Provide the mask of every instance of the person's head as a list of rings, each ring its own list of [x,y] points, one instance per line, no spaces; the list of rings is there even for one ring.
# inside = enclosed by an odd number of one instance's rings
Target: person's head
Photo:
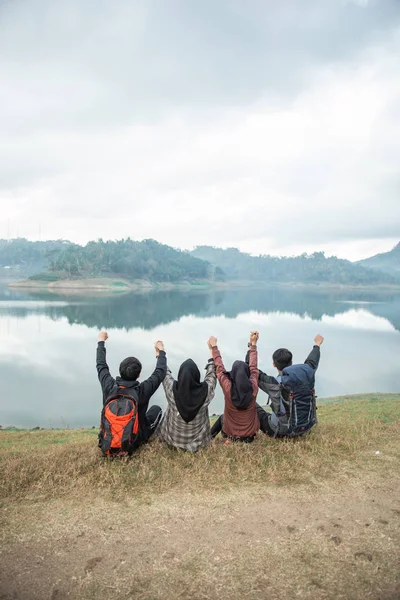
[[[142,369],[142,365],[138,359],[134,357],[129,357],[125,359],[120,363],[119,370],[121,378],[127,381],[136,381],[140,375]]]
[[[245,377],[250,378],[250,370],[249,366],[246,362],[238,360],[233,363],[232,368],[230,374],[231,380],[234,381],[238,378],[242,378]]]
[[[206,400],[208,396],[208,385],[206,381],[200,382],[200,371],[195,363],[192,359],[188,359],[182,363],[179,370],[177,379],[173,384],[173,393],[177,409],[183,420],[187,423],[191,422],[196,416]]]
[[[241,361],[235,361],[232,366],[229,376],[231,381],[231,399],[234,406],[239,410],[244,410],[249,406],[254,394],[253,386],[250,377],[250,369],[248,363]]]
[[[187,385],[189,388],[197,386],[200,382],[200,372],[195,362],[191,359],[186,359],[181,365],[178,374],[178,384]]]
[[[280,348],[275,351],[272,356],[273,360],[273,365],[280,371],[293,364],[292,363],[293,355],[289,350],[284,348]]]

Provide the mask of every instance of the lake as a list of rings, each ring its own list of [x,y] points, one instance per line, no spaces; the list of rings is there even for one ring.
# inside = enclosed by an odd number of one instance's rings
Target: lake
[[[110,337],[107,343],[109,367],[116,375],[120,361],[127,356],[136,355],[143,363],[143,377],[150,375],[155,363],[153,344],[158,338],[164,341],[170,368],[175,376],[182,361],[189,357],[194,359],[202,370],[208,359],[207,339],[212,334],[217,336],[225,365],[229,368],[234,360],[244,358],[250,329],[260,330],[259,353],[259,368],[274,374],[270,356],[277,347],[287,347],[293,352],[295,362],[303,362],[312,348],[314,335],[320,333],[325,336],[316,389],[319,397],[368,392],[400,392],[400,294],[395,292],[383,295],[372,291],[344,291],[340,292],[278,288],[193,291],[163,291],[111,296],[58,296],[46,293],[23,292],[0,286],[0,375],[1,381],[0,422],[1,426],[70,428],[98,425],[101,406],[101,393],[95,370],[95,355],[98,331],[105,327]],[[219,388],[209,413],[220,413],[224,407],[222,395]],[[153,398],[153,402],[165,405],[162,386]],[[264,401],[267,397],[260,392],[259,400]]]

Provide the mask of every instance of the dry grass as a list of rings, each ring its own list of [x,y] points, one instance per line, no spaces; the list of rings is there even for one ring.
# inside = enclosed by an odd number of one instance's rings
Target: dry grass
[[[145,493],[158,494],[174,488],[218,490],[255,483],[266,482],[278,485],[292,483],[311,483],[334,477],[350,477],[360,470],[379,468],[375,453],[391,443],[390,455],[385,458],[399,464],[400,446],[392,443],[400,438],[400,395],[377,395],[355,400],[343,398],[339,401],[320,405],[318,412],[319,424],[308,437],[276,441],[260,434],[253,444],[224,444],[221,438],[214,441],[210,447],[194,455],[168,448],[155,441],[145,446],[128,461],[109,461],[102,458],[97,448],[97,430],[22,431],[0,431],[0,473],[3,483],[0,493],[0,499],[33,500],[85,494],[101,495],[116,500],[121,499],[134,488],[136,496]]]
[[[32,600],[98,599],[135,600],[261,600],[300,597],[312,600],[393,600],[399,596],[400,505],[398,501],[400,485],[400,395],[371,396],[327,400],[319,406],[319,426],[305,439],[275,440],[260,435],[252,445],[226,444],[220,439],[196,455],[172,450],[155,441],[142,448],[129,462],[106,461],[98,455],[96,431],[0,431],[2,533],[0,598]]]

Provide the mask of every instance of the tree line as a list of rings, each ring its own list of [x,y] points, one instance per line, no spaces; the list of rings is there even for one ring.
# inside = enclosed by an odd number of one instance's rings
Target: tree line
[[[18,266],[25,268],[34,264],[46,271],[35,274],[34,278],[52,280],[64,277],[91,277],[119,275],[128,279],[140,279],[156,282],[169,282],[173,283],[186,280],[210,280],[223,278],[222,271],[206,262],[193,256],[188,252],[179,250],[152,240],[134,241],[129,238],[117,241],[90,241],[84,246],[66,241],[33,242],[23,239],[18,239],[9,241],[0,240],[0,266]]]
[[[55,280],[67,277],[81,277],[118,276],[133,280],[146,280],[151,282],[214,281],[241,281],[271,283],[331,283],[349,285],[373,285],[383,283],[391,284],[400,282],[399,276],[367,268],[362,265],[334,257],[328,257],[322,252],[291,257],[279,257],[266,255],[254,256],[241,252],[235,248],[223,249],[201,245],[191,252],[176,249],[153,240],[135,241],[129,238],[116,241],[90,241],[85,246],[61,240],[31,242],[25,239],[0,240],[0,266],[16,266],[25,272],[32,271],[35,279]]]
[[[192,255],[219,266],[224,272],[227,279],[234,280],[268,281],[273,283],[286,282],[315,283],[338,283],[346,285],[371,285],[379,283],[399,283],[400,279],[393,275],[370,269],[349,261],[335,257],[326,257],[323,252],[318,252],[291,257],[281,257],[266,255],[254,256],[241,252],[235,248],[224,249],[207,246],[198,246],[192,253]]]

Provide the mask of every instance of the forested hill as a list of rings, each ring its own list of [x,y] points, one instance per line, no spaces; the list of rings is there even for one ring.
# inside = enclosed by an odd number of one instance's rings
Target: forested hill
[[[135,241],[129,239],[117,241],[92,241],[84,246],[64,241],[31,242],[22,238],[8,242],[0,241],[0,266],[17,267],[26,272],[28,266],[37,265],[35,273],[40,279],[51,280],[66,277],[92,277],[117,275],[134,280],[140,279],[155,282],[175,282],[195,280],[214,280],[223,277],[220,269],[213,267],[207,262],[192,256],[189,252],[178,250],[153,240]]]
[[[391,284],[400,282],[400,277],[394,277],[382,272],[378,272],[336,257],[326,257],[323,252],[317,252],[310,255],[304,254],[294,257],[277,257],[268,255],[255,257],[242,252],[235,248],[223,249],[207,246],[199,246],[192,252],[193,256],[207,261],[221,268],[229,280],[239,280],[277,282],[326,283],[337,283],[345,285],[356,285]]]
[[[9,240],[0,239],[0,268],[7,267],[16,270],[25,275],[28,275],[40,272],[49,264],[50,257],[56,252],[62,251],[66,246],[70,245],[70,242],[61,240],[53,241],[29,241],[23,238]]]
[[[385,253],[381,253],[366,259],[360,261],[359,260],[357,264],[362,266],[384,272],[396,276],[400,277],[400,242],[390,251]]]
[[[233,248],[225,250],[207,246],[198,247],[192,252],[178,250],[153,240],[135,241],[129,239],[118,241],[92,241],[83,246],[62,240],[39,242],[32,242],[24,239],[0,240],[0,272],[9,273],[6,267],[22,275],[51,281],[63,278],[86,278],[104,276],[120,276],[130,280],[145,280],[150,282],[173,283],[192,281],[241,281],[271,283],[289,282],[300,283],[325,283],[355,285],[400,284],[400,270],[396,276],[333,257],[327,258],[322,252],[294,257],[252,256]],[[398,245],[391,253],[400,253]]]

